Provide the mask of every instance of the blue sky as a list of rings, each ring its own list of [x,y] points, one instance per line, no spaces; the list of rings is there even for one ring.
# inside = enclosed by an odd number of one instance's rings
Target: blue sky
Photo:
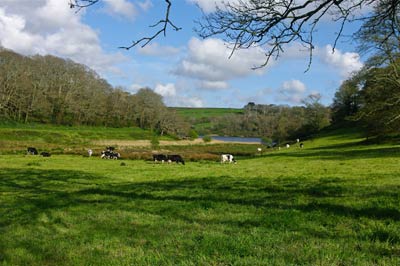
[[[194,20],[201,18],[201,9],[205,12],[212,12],[216,1],[206,0],[181,0],[173,1],[170,18],[181,30],[177,32],[168,29],[166,37],[160,36],[144,48],[136,47],[126,51],[117,47],[130,45],[131,41],[151,35],[155,30],[148,27],[164,17],[165,3],[159,0],[103,0],[98,4],[77,13],[68,7],[68,0],[0,0],[0,45],[26,55],[41,54],[51,54],[76,61],[88,65],[114,86],[119,86],[133,93],[143,87],[149,87],[164,97],[164,102],[169,106],[214,107],[242,107],[250,101],[260,104],[278,104],[301,105],[301,100],[310,94],[319,93],[323,104],[329,105],[340,83],[362,67],[364,61],[355,50],[356,44],[349,37],[340,39],[334,54],[332,47],[338,27],[330,18],[326,18],[320,26],[315,37],[315,49],[313,63],[310,70],[305,72],[308,62],[308,55],[296,42],[290,45],[283,56],[263,69],[252,70],[251,67],[262,63],[265,59],[260,48],[238,51],[229,59],[230,51],[224,42],[216,37],[203,40],[192,30],[195,26]],[[359,25],[349,25],[346,29],[346,34],[351,34]]]

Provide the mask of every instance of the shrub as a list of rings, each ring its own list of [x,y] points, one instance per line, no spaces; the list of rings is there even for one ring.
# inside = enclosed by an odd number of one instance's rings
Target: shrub
[[[196,139],[199,137],[197,132],[193,129],[191,131],[190,129],[189,136],[189,137],[191,140]]]
[[[205,135],[207,136],[203,136],[203,141],[207,143],[207,142],[211,142],[211,136]]]

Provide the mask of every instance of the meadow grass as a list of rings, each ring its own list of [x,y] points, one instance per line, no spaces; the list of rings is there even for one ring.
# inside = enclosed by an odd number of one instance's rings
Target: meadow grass
[[[199,108],[179,107],[171,107],[171,109],[175,111],[180,115],[187,118],[194,118],[198,119],[203,118],[207,118],[207,119],[215,117],[222,116],[230,114],[241,114],[243,113],[243,109],[235,108]]]
[[[189,162],[185,165],[170,164],[156,164],[147,161],[131,160],[118,161],[67,155],[61,155],[48,158],[19,155],[0,156],[0,265],[400,265],[400,145],[360,145],[357,135],[350,137],[328,134],[315,140],[304,142],[305,148],[292,147],[249,158],[239,158],[238,164],[222,164],[214,162]]]

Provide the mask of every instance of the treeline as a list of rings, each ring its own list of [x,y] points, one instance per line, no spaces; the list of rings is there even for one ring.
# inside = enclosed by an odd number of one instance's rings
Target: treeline
[[[290,139],[303,138],[320,130],[330,124],[330,108],[326,107],[321,104],[319,95],[311,95],[303,101],[304,106],[296,106],[292,107],[283,105],[263,104],[256,104],[251,102],[244,106],[242,114],[229,114],[222,116],[211,118],[209,121],[213,126],[200,134],[207,134],[211,133],[229,136],[261,137],[279,142]]]
[[[87,125],[117,127],[136,126],[146,129],[150,129],[161,134],[167,134],[179,136],[187,136],[190,126],[165,106],[160,95],[147,88],[140,89],[135,95],[118,88],[113,88],[109,83],[88,67],[71,61],[53,56],[23,56],[12,51],[0,48],[0,115],[2,120],[10,120],[25,123],[32,122],[49,123],[61,125]]]

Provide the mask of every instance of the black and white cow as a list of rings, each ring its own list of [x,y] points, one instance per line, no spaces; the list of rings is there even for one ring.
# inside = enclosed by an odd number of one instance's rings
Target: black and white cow
[[[41,152],[40,155],[44,157],[49,157],[52,155],[48,152]]]
[[[236,161],[233,156],[234,155],[228,154],[222,154],[221,157],[221,163],[227,163],[225,162],[232,163],[236,163]]]
[[[115,159],[115,160],[120,158],[120,154],[117,152],[106,150],[108,151],[102,151],[101,154],[101,158],[104,159]]]
[[[30,155],[38,155],[38,152],[36,148],[32,147],[28,147],[27,150],[27,154]]]
[[[164,162],[168,161],[168,157],[166,155],[162,154],[154,154],[153,156],[153,160],[156,164],[156,162],[160,162],[164,163]]]
[[[176,162],[177,164],[179,163],[183,163],[181,164],[185,165],[185,163],[183,159],[180,155],[169,155],[167,156],[168,162]]]

